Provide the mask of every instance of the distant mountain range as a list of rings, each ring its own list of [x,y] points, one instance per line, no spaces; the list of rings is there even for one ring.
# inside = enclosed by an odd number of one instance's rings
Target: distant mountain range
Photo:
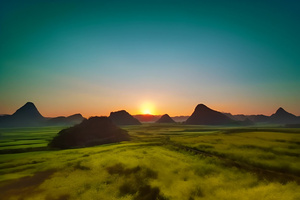
[[[140,114],[136,115],[133,115],[133,117],[137,119],[141,122],[151,122],[149,123],[153,122],[152,123],[158,120],[161,116],[162,115],[158,115],[144,114]]]
[[[277,124],[299,124],[300,122],[300,117],[292,114],[280,107],[275,113],[270,116],[262,115],[244,115],[240,114],[238,115],[233,115],[229,113],[223,113],[223,114],[232,119],[238,121],[243,121],[247,119],[248,119],[255,123]]]
[[[133,117],[137,119],[141,122],[146,122],[153,123],[160,119],[162,116],[163,115],[159,115],[143,114],[139,114],[137,115],[133,115]],[[171,118],[176,122],[184,122],[191,116],[174,116],[172,117]]]
[[[63,125],[61,126],[68,125],[72,125],[81,123],[85,118],[80,114],[76,114],[66,117],[62,116],[53,118],[49,118],[47,121],[47,123],[49,126],[58,125]]]
[[[28,127],[49,126],[69,126],[80,123],[86,118],[83,118],[81,114],[78,114],[72,115],[68,117],[64,117],[46,118],[42,116],[36,107],[32,102],[27,102],[27,103],[17,110],[14,114],[10,115],[6,115],[0,116],[0,127]]]
[[[213,110],[209,108],[203,104],[199,104],[195,109],[194,113],[186,120],[186,124],[191,124],[214,125],[223,125],[227,124],[248,125],[254,125],[255,123],[278,124],[285,124],[290,125],[290,124],[294,125],[300,124],[300,118],[286,111],[280,107],[275,113],[270,116],[260,115],[233,115],[229,113],[223,113]]]
[[[266,124],[274,124],[289,125],[285,127],[297,127],[300,123],[300,117],[294,115],[286,111],[280,107],[275,113],[270,116],[262,115],[245,115],[241,114],[237,115],[233,115],[229,113],[221,113],[210,108],[203,104],[198,104],[191,116],[179,116],[171,117],[166,114],[162,116],[160,115],[130,115],[126,110],[122,110],[115,112],[111,112],[109,118],[111,121],[117,125],[139,125],[143,122],[171,123],[176,122],[182,122],[186,124],[205,125],[244,125],[249,126],[249,125],[265,123]],[[70,126],[81,123],[85,118],[80,114],[76,114],[66,117],[63,116],[51,118],[47,118],[42,116],[36,107],[32,102],[28,102],[11,115],[0,115],[0,127],[25,127],[48,126]]]

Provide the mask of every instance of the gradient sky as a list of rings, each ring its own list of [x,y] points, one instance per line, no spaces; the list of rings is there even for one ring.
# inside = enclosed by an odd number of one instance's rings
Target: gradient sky
[[[196,1],[152,1],[142,0],[138,1],[110,0],[100,1],[78,0],[69,1],[59,0],[5,0],[0,2],[0,113],[10,114],[28,101],[34,102],[44,116],[70,115],[79,112],[87,117],[93,115],[108,115],[112,111],[125,109],[132,114],[141,113],[148,109],[155,114],[190,115],[198,103],[203,103],[214,109],[235,114],[273,114],[280,105],[290,112],[300,116],[300,11],[300,1],[291,0],[231,1],[216,0]]]

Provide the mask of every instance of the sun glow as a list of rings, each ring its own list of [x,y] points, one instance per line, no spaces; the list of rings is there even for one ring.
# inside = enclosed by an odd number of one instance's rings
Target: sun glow
[[[153,106],[153,104],[149,102],[146,102],[142,104],[141,107],[140,112],[141,110],[142,114],[153,114],[151,115],[155,114],[154,104]]]
[[[149,109],[145,109],[143,112],[143,114],[152,114],[150,110]]]

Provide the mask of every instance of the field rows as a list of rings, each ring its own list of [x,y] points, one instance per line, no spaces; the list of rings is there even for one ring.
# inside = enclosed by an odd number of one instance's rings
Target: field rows
[[[181,200],[206,199],[280,199],[294,200],[300,199],[300,190],[299,181],[300,161],[299,154],[300,146],[299,129],[253,130],[248,130],[231,127],[215,127],[147,124],[140,126],[128,126],[123,128],[127,130],[131,136],[132,141],[78,149],[60,150],[47,149],[47,142],[63,127],[18,129],[11,130],[1,129],[0,158],[0,199],[45,199],[50,200],[61,199],[132,199],[136,200],[167,199]],[[22,150],[22,153],[2,153],[17,150]],[[38,151],[35,147],[40,144],[43,148]]]

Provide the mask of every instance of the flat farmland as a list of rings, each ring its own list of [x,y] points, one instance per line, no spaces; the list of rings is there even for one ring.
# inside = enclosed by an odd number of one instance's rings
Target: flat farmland
[[[47,147],[49,142],[63,127],[53,127],[0,129],[0,199],[43,199],[52,200],[75,199],[131,199],[135,200],[170,199],[178,200],[215,199],[282,199],[293,200],[300,199],[300,129],[292,129],[273,127],[251,127],[247,128],[237,127],[191,126],[179,124],[172,125],[150,124],[144,124],[140,126],[124,126],[123,129],[127,130],[131,137],[130,141],[83,148],[63,150],[51,149]]]

